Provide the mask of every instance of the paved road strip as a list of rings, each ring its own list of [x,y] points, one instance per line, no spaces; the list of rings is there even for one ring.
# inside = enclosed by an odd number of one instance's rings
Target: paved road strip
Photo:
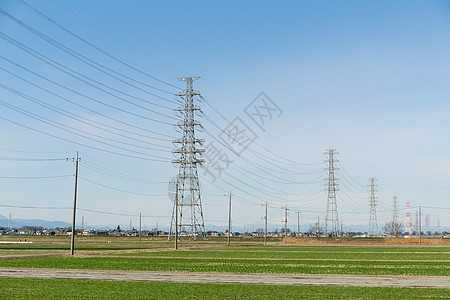
[[[203,273],[159,272],[119,271],[95,270],[39,269],[15,268],[0,268],[0,277],[29,278],[68,279],[101,280],[134,281],[173,282],[202,283],[254,284],[289,285],[324,285],[382,287],[420,287],[443,288],[450,289],[450,277],[442,276],[371,276],[349,275],[307,275],[265,274]]]

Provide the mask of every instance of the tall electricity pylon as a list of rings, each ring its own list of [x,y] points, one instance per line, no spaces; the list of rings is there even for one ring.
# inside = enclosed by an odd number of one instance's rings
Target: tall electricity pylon
[[[195,114],[201,111],[200,107],[194,105],[194,98],[201,94],[193,89],[193,82],[200,77],[188,77],[178,79],[186,83],[186,89],[178,94],[181,105],[177,110],[181,115],[181,121],[175,125],[183,132],[182,138],[172,142],[180,147],[172,152],[179,157],[172,162],[179,166],[177,181],[178,190],[174,204],[169,235],[169,239],[173,232],[174,226],[177,226],[179,233],[188,235],[195,239],[200,235],[206,238],[201,200],[201,194],[197,170],[197,166],[202,164],[205,160],[197,158],[197,155],[201,156],[205,150],[196,146],[202,146],[205,140],[195,138],[195,130],[202,124],[195,120]],[[178,224],[174,224],[177,219]]]
[[[392,221],[393,223],[397,223],[399,220],[398,203],[398,197],[396,196],[394,196],[392,197],[393,201],[393,217]]]
[[[335,175],[335,170],[338,170],[338,168],[334,166],[334,163],[339,161],[333,156],[340,154],[333,149],[329,149],[328,151],[323,154],[328,155],[328,159],[324,162],[328,163],[327,169],[329,174],[328,179],[327,191],[328,191],[326,212],[325,225],[325,234],[331,233],[332,236],[337,237],[339,230],[339,224],[337,208],[336,199],[336,195],[337,185]]]
[[[369,228],[368,233],[371,235],[378,234],[377,216],[376,213],[377,198],[375,194],[376,192],[376,187],[375,183],[376,179],[375,178],[371,178],[369,179],[370,183],[370,194],[369,203],[370,209]]]

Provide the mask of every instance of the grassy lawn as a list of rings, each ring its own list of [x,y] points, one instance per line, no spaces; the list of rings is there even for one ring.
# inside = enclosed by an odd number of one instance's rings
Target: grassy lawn
[[[215,284],[147,282],[137,282],[82,280],[48,279],[0,278],[0,299],[65,299],[69,298],[124,299],[144,298],[149,299],[344,299],[449,299],[449,289],[425,288],[356,287],[322,286],[295,286],[261,285]]]

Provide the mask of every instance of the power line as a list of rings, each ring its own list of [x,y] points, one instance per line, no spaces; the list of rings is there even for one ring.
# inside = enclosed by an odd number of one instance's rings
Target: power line
[[[63,100],[76,106],[84,109],[90,112],[121,124],[126,125],[130,127],[161,136],[167,137],[172,139],[173,137],[156,131],[152,131],[132,124],[112,117],[108,115],[101,113],[96,110],[91,109],[67,98],[63,97],[27,80],[24,78],[6,70],[2,68],[1,69],[18,78]],[[65,85],[60,84],[29,69],[5,57],[0,54],[0,58],[9,63],[15,66],[32,74],[37,77],[49,82],[59,87],[69,91],[74,94],[95,102],[103,105],[103,102],[97,99],[91,97],[85,94],[81,93],[76,90],[70,88]],[[130,133],[144,137],[150,138],[163,141],[169,141],[171,140],[161,139],[162,138],[149,137],[145,135],[141,135],[128,131],[124,132]],[[126,113],[126,111],[116,108],[120,111]]]
[[[258,168],[264,172],[277,178],[282,179],[273,174],[274,172],[285,175],[300,175],[311,174],[310,172],[304,173],[293,171],[273,164],[273,161],[268,161],[263,158],[259,157],[261,159],[269,163],[274,166],[279,168],[284,171],[272,169],[267,167],[267,164],[263,166],[251,161],[243,156],[240,158]],[[220,140],[214,135],[204,128],[204,132],[214,139],[216,141],[227,149],[230,149],[232,152],[232,149],[222,141]],[[224,134],[233,139],[235,139],[230,134],[222,130],[216,123],[206,116],[205,115],[205,119],[207,120],[217,128]],[[245,150],[253,154],[258,157],[259,153],[252,149],[248,148]],[[316,170],[312,172],[313,174]]]
[[[171,119],[176,119],[172,116],[169,116],[145,107],[119,96],[98,86],[102,86],[111,90],[117,93],[122,94],[137,100],[142,100],[142,99],[121,91],[113,87],[106,85],[71,68],[59,63],[52,59],[28,47],[7,35],[1,32],[0,33],[0,38],[1,38],[27,53],[60,71],[90,86],[126,103],[139,108]],[[147,117],[146,116],[130,112],[104,102],[96,100],[96,102],[106,106],[147,120],[164,124],[171,125],[171,123]]]
[[[322,160],[310,163],[303,163],[294,161],[283,157],[277,154],[263,146],[256,141],[252,142],[258,146],[262,149],[275,156],[288,162],[289,163],[283,162],[281,162],[271,157],[266,156],[259,152],[254,151],[251,153],[257,153],[261,156],[265,157],[271,161],[271,163],[276,162],[282,163],[284,164],[300,166],[317,165],[321,163],[322,163]],[[230,123],[230,121],[218,110],[202,97],[201,98],[206,105],[207,105],[223,119],[228,123]],[[205,119],[215,126],[216,127],[221,131],[223,130],[212,120],[206,117]]]
[[[22,93],[16,90],[6,86],[0,83],[0,87],[13,93],[31,102],[50,110],[75,120],[79,122],[110,133],[129,139],[143,143],[147,144],[148,142],[129,137],[101,127],[82,120],[86,118],[67,112],[66,110],[60,109],[51,105],[47,104],[42,101],[35,98]],[[78,129],[78,131],[103,139],[122,144],[136,147],[151,150],[157,151],[166,152],[165,150],[161,149],[152,148],[144,146],[129,143],[115,140],[81,130]],[[2,101],[3,105],[4,105],[19,112],[25,112],[27,111]],[[46,120],[50,122],[58,124],[64,127],[74,128],[65,125],[42,117],[40,117]],[[32,115],[39,117],[34,114]]]
[[[152,161],[163,162],[167,162],[167,160],[159,159],[153,159],[146,157],[141,157],[133,155],[121,153],[101,148],[82,143],[76,142],[72,140],[62,137],[46,132],[40,130],[20,123],[1,116],[0,115],[0,119],[36,132],[56,138],[61,140],[88,148],[108,153],[126,157],[143,160]]]
[[[114,178],[130,182],[139,183],[151,184],[156,182],[150,182],[149,183],[148,179],[132,177],[120,173],[108,171],[103,169],[99,169],[98,167],[89,166],[84,160],[83,166],[84,164],[84,168],[88,169],[100,174],[108,176]],[[162,182],[157,182],[158,183],[164,183]]]
[[[55,161],[59,161],[66,160],[66,158],[26,158],[14,157],[10,157],[0,156],[0,160],[11,161],[15,161],[34,162],[42,162]]]
[[[69,48],[51,38],[43,33],[39,31],[35,28],[27,24],[16,17],[0,9],[0,12],[16,23],[42,39],[47,42],[75,58],[83,62],[101,72],[127,85],[135,88],[148,94],[158,98],[172,103],[176,103],[176,102],[162,97],[153,93],[147,91],[117,77],[108,73],[104,70],[107,70],[113,73],[121,76],[128,79],[139,83],[150,88],[166,93],[173,95],[173,93],[155,87],[147,84],[125,75],[119,72],[113,70]],[[148,101],[145,102],[151,104],[164,108],[169,108],[165,106]]]
[[[125,193],[130,194],[142,196],[165,196],[162,194],[156,194],[140,193],[134,192],[116,188],[103,184],[93,181],[83,177],[79,176],[79,178],[90,183],[103,187],[109,189]]]
[[[175,70],[177,70],[177,72],[184,72],[184,71],[165,62],[159,60],[155,58],[148,55],[148,52],[145,52],[138,49],[129,44],[126,43],[119,39],[114,36],[88,20],[62,4],[60,3],[62,2],[55,1],[57,4],[79,19],[86,23],[90,26],[94,28],[112,39],[116,41],[138,53],[150,59],[159,63],[167,66]],[[157,71],[153,71],[156,73],[167,76],[167,75]],[[142,68],[142,65],[138,67]]]
[[[129,130],[125,130],[99,122],[90,119],[68,111],[47,103],[36,98],[29,96],[14,89],[13,88],[2,85],[2,87],[17,95],[23,97],[29,101],[35,103],[48,109],[70,117],[74,119],[89,125],[114,134],[123,137],[133,140],[139,141],[143,143],[160,146],[159,144],[156,144],[134,138],[129,137],[130,134],[142,137],[149,138],[149,136],[138,134]],[[0,69],[18,78],[55,96],[64,100],[68,100],[67,99],[31,82],[1,67]],[[117,133],[107,129],[101,128],[103,127],[110,128],[119,131],[127,133],[127,135]],[[86,120],[84,121],[80,121],[79,119]],[[97,125],[92,125],[91,123],[95,124]]]
[[[1,179],[46,179],[63,178],[72,177],[75,175],[54,175],[52,176],[0,176]]]
[[[449,210],[450,208],[450,207],[444,207],[428,206],[421,206],[422,208],[435,209],[445,209]],[[413,208],[417,208],[420,206],[413,206],[415,207],[410,207]]]
[[[0,207],[14,208],[25,209],[33,209],[54,210],[71,210],[74,208],[70,207],[66,207],[46,206],[30,206],[12,205],[8,205],[0,204]],[[81,208],[77,207],[77,211],[82,211],[91,212],[99,214],[109,215],[122,216],[133,217],[137,217],[140,215],[136,214],[131,214],[119,213],[89,209]],[[151,218],[166,218],[170,216],[160,215],[142,215],[142,217]]]
[[[293,183],[294,183],[294,182],[293,181]]]
[[[73,209],[70,207],[63,207],[45,206],[28,206],[14,205],[10,205],[0,204],[0,207],[14,208],[29,209],[41,209],[58,210]]]
[[[52,19],[48,16],[43,13],[23,0],[19,0],[22,4],[26,6],[49,22],[56,26],[62,30],[76,38],[92,48],[109,57],[116,61],[141,74],[145,76],[172,87],[180,91],[180,88],[153,76],[136,68],[120,59],[113,55],[108,53],[75,33],[70,30]]]
[[[106,162],[90,157],[85,154],[84,157],[85,157],[84,164],[86,166],[90,166],[98,170],[104,171],[111,174],[115,174],[119,176],[124,176],[128,178],[137,180],[138,181],[143,181],[148,182],[150,177],[156,178],[159,180],[164,179],[162,176],[158,175],[151,176],[147,174],[138,173],[133,170],[126,169],[120,168],[115,165],[112,165]],[[163,183],[168,183],[170,179],[168,178]],[[151,182],[155,182],[153,179]]]
[[[341,171],[342,170],[344,174],[345,175],[349,178],[357,185],[361,187],[365,187],[365,186],[359,183],[351,177],[343,167],[341,163],[339,161],[338,163]],[[350,183],[350,182],[348,183],[352,185],[354,185]]]
[[[139,154],[151,156],[161,159],[165,159],[163,157],[154,155],[149,155],[145,153],[133,150],[115,145],[105,142],[100,141],[78,133],[72,130],[68,129],[64,129],[63,127],[69,127],[65,125],[54,121],[52,121],[43,117],[38,116],[35,114],[19,108],[7,103],[0,100],[0,104],[10,109],[15,111],[51,126],[70,133],[74,135],[82,137],[86,139],[90,140],[112,147],[134,153]],[[94,134],[89,134],[108,140],[110,140]],[[116,142],[123,143],[123,142],[111,140],[111,141]],[[77,130],[85,133],[87,133],[83,131]],[[3,119],[7,120],[4,117]]]
[[[275,170],[266,167],[268,166],[262,166],[254,162],[253,162],[246,158],[242,156],[241,159],[259,170],[277,179],[282,180],[284,184],[285,183],[297,184],[300,182],[298,181],[291,180],[289,179],[283,178],[274,174]],[[206,129],[203,131],[220,144],[227,148],[229,147],[226,145],[207,130]],[[252,173],[255,177],[259,177],[262,175],[256,175],[248,170],[246,171]],[[273,182],[279,182],[272,179]],[[292,175],[296,175],[294,174],[289,174]],[[238,167],[241,168],[243,167]],[[273,172],[268,172],[271,171]],[[282,173],[285,174],[287,173]]]
[[[272,180],[266,177],[260,176],[258,174],[248,171],[245,167],[240,170],[232,166],[229,166],[237,172],[247,177],[242,171],[244,171],[255,176],[263,179],[266,180],[271,183],[275,183]],[[287,195],[298,195],[298,193],[290,193],[277,189],[272,186],[270,187],[271,191],[270,194]],[[257,180],[252,179],[252,181],[263,187],[269,187],[264,183]],[[299,182],[296,184],[301,184],[314,183],[315,179],[312,180],[307,182]],[[280,182],[278,183],[289,184],[295,184],[293,183],[288,183]],[[322,176],[318,178],[322,178],[324,176]]]

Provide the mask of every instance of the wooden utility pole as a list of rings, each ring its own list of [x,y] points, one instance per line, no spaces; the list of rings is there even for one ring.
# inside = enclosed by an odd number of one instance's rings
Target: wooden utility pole
[[[142,216],[140,212],[139,217],[139,240],[141,243],[141,220]]]
[[[419,206],[419,244],[421,244],[421,206]]]
[[[286,204],[285,211],[285,242],[287,242],[287,213],[288,209]]]
[[[231,206],[232,208],[231,199],[231,193],[230,191],[229,198],[229,208],[228,225],[228,232],[227,245],[230,246],[231,227]]]
[[[267,221],[268,223],[267,216],[267,207],[268,205],[266,200],[265,207],[265,230],[264,241],[264,245],[267,245]]]
[[[317,230],[317,236],[319,240],[320,234],[320,218],[318,215]]]
[[[300,211],[297,211],[298,217],[298,237],[300,237]]]
[[[75,179],[74,192],[73,211],[72,227],[71,246],[71,255],[74,255],[74,250],[75,232],[76,212],[77,189],[78,167],[78,164],[79,160],[78,151],[77,151],[75,163]]]
[[[179,249],[178,248],[178,181],[176,185],[175,202],[175,250]]]

